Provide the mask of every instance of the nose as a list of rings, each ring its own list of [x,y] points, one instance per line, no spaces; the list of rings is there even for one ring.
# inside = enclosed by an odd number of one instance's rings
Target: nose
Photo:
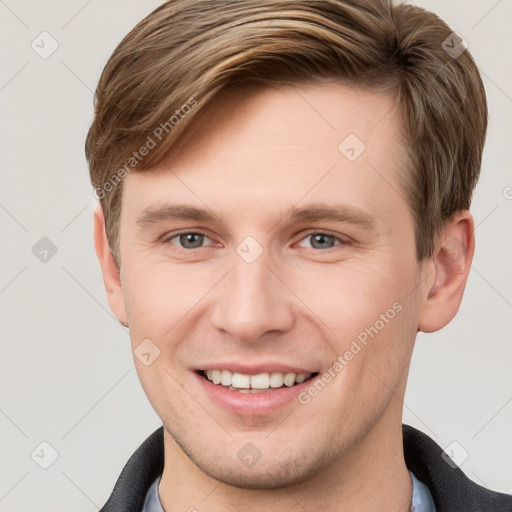
[[[248,343],[261,341],[261,337],[267,333],[274,332],[284,332],[292,328],[293,320],[293,295],[279,277],[279,273],[276,267],[266,256],[265,251],[254,261],[250,264],[237,254],[233,254],[233,265],[231,270],[222,281],[219,289],[220,297],[216,304],[212,317],[214,327],[228,333],[238,341]]]

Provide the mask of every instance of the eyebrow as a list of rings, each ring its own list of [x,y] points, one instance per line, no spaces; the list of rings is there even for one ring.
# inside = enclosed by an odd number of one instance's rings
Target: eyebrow
[[[314,204],[304,207],[292,206],[274,225],[274,226],[283,221],[308,222],[329,221],[350,223],[371,230],[377,228],[377,220],[367,213],[355,207],[342,205],[327,205],[323,203],[321,204]],[[161,222],[173,220],[185,220],[201,222],[223,222],[222,217],[216,215],[209,210],[184,204],[168,204],[158,207],[151,207],[145,208],[135,222],[142,227],[146,227]]]
[[[301,222],[329,221],[351,223],[369,229],[375,229],[377,226],[377,220],[369,214],[355,207],[344,205],[336,205],[315,204],[305,207],[299,207],[293,206],[287,213],[284,218]]]
[[[221,221],[223,220],[208,210],[187,205],[170,204],[159,207],[149,207],[144,209],[136,221],[137,224],[144,227],[164,221],[173,220],[192,220],[200,222],[210,222]]]

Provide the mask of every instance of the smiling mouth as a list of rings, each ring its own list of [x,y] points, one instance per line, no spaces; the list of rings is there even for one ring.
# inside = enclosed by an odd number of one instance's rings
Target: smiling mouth
[[[301,384],[317,376],[318,372],[310,373],[284,373],[278,372],[266,373],[262,373],[255,375],[250,375],[229,371],[231,370],[218,370],[198,370],[198,374],[213,384],[224,388],[231,391],[242,393],[265,393]]]

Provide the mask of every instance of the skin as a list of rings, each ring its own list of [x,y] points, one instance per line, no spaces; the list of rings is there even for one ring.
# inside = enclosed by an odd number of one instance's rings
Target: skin
[[[403,456],[401,428],[403,399],[416,332],[433,332],[445,326],[458,311],[474,250],[473,220],[468,211],[459,212],[440,234],[433,257],[420,263],[416,259],[413,219],[401,186],[400,116],[390,92],[366,93],[334,82],[292,88],[248,87],[220,98],[162,165],[148,170],[131,172],[124,181],[120,230],[120,273],[108,248],[101,207],[95,211],[95,242],[111,310],[130,330],[132,350],[148,337],[162,353],[149,367],[134,359],[143,388],[164,425],[165,467],[158,492],[165,510],[253,511],[338,510],[365,511],[407,511],[410,506],[412,487]],[[278,361],[315,370],[322,376],[365,328],[371,326],[397,302],[402,308],[319,393],[304,405],[296,399],[270,414],[236,415],[208,399],[194,372],[198,365],[221,361]],[[298,222],[285,217],[290,208],[314,205],[341,205],[373,219],[371,227],[350,220]],[[217,216],[212,222],[172,219],[141,225],[136,222],[147,208],[178,202],[207,209]],[[351,163],[337,147],[351,132],[364,142],[366,150]],[[260,257],[248,264],[235,250],[248,235],[254,238],[262,249]],[[253,443],[263,455],[253,467],[245,467],[236,454],[247,442]],[[173,234],[182,230],[207,234],[197,249]],[[316,243],[314,232],[335,236]]]

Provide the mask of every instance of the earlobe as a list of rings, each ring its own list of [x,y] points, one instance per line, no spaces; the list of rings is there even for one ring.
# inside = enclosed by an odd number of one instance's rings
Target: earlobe
[[[461,211],[447,225],[439,237],[435,252],[432,261],[434,269],[434,278],[428,280],[429,285],[425,292],[419,319],[418,330],[425,332],[433,332],[439,330],[451,321],[459,309],[474,254],[474,221],[469,211]]]
[[[114,314],[120,323],[126,327],[128,326],[127,319],[126,310],[122,288],[119,269],[110,249],[106,233],[104,215],[99,201],[94,211],[94,239],[95,249],[102,272],[104,284],[110,309]]]

